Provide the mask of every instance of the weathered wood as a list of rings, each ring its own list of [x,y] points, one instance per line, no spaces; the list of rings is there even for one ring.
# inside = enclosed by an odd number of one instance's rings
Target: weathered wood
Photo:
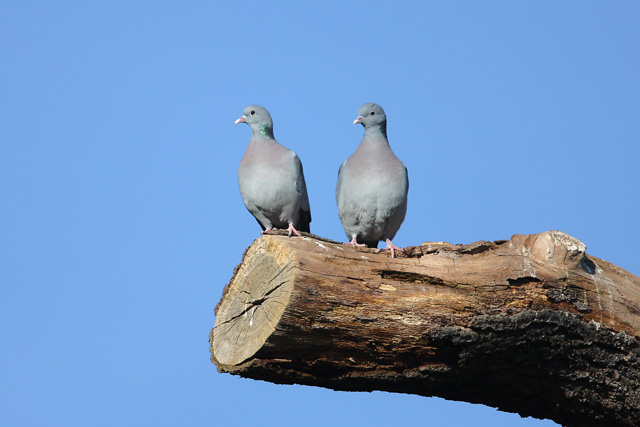
[[[548,418],[568,426],[609,425],[640,425],[640,351],[637,340],[640,330],[640,279],[619,267],[585,254],[585,245],[562,232],[553,231],[532,235],[515,235],[509,241],[479,242],[467,245],[428,243],[408,249],[396,259],[376,249],[355,248],[309,235],[299,238],[265,234],[249,247],[216,308],[216,324],[210,335],[212,359],[220,371],[278,383],[315,385],[338,390],[368,391],[382,390],[481,403],[526,416]]]

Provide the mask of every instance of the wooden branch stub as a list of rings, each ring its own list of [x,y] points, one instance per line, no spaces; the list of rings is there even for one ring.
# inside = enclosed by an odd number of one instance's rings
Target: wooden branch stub
[[[585,244],[557,230],[533,235],[514,235],[509,241],[479,242],[467,245],[428,243],[405,249],[405,253],[394,259],[381,250],[352,247],[308,235],[298,238],[267,234],[254,242],[246,252],[216,309],[216,324],[210,336],[212,359],[220,371],[277,383],[314,385],[340,390],[366,391],[379,390],[416,394],[485,404],[526,416],[549,418],[566,425],[640,425],[640,351],[637,340],[640,330],[640,279],[614,265],[585,254]]]

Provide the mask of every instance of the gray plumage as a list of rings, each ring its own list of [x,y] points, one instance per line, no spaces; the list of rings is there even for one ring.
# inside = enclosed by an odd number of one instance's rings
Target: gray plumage
[[[245,205],[265,231],[272,228],[289,229],[289,236],[293,232],[299,235],[298,231],[310,232],[311,213],[302,164],[296,153],[280,144],[274,139],[272,118],[264,107],[252,105],[245,108],[242,115],[235,124],[243,122],[251,127],[252,135],[247,149],[240,163],[238,171],[238,180],[241,194]]]
[[[358,148],[340,167],[336,191],[336,197],[340,219],[346,234],[353,244],[364,244],[369,247],[377,247],[379,241],[387,241],[387,247],[392,249],[392,256],[395,256],[391,242],[399,229],[405,217],[407,206],[407,196],[409,184],[406,166],[395,155],[389,146],[386,130],[386,116],[383,109],[375,103],[366,103],[358,111],[359,116],[353,123],[361,123],[365,129],[365,134]]]

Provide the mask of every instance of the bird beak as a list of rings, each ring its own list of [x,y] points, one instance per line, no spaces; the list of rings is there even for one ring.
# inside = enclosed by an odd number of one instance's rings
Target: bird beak
[[[363,121],[363,117],[362,116],[358,116],[354,121],[353,123],[354,125],[358,123],[361,123]]]
[[[245,122],[246,116],[244,115],[242,116],[236,120],[234,124],[236,124],[240,123]]]

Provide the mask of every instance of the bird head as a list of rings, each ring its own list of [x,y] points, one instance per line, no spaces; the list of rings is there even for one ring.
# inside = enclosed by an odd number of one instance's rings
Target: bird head
[[[249,105],[243,111],[243,115],[235,121],[235,124],[242,123],[248,124],[253,130],[254,134],[258,132],[267,137],[273,138],[273,124],[272,119],[267,109],[258,105]]]
[[[374,103],[367,103],[359,108],[358,113],[358,117],[354,120],[353,124],[361,123],[365,128],[372,126],[378,126],[386,124],[386,116],[384,110],[378,105]]]

